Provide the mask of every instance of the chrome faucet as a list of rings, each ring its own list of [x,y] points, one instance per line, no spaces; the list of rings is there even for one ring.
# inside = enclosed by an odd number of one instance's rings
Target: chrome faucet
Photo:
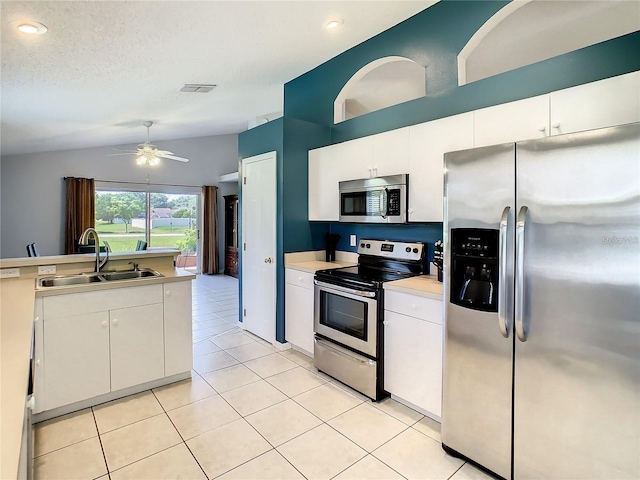
[[[78,241],[79,245],[88,245],[90,235],[93,235],[94,240],[95,244],[96,262],[95,273],[99,272],[102,267],[108,262],[109,258],[109,252],[107,248],[106,253],[106,258],[101,261],[99,256],[100,250],[98,233],[95,229],[90,227],[85,230]]]

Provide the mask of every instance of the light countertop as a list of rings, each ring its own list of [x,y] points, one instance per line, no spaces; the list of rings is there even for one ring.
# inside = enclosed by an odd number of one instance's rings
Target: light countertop
[[[443,283],[438,281],[436,275],[422,275],[384,283],[384,290],[394,291],[441,300],[443,295]]]
[[[95,262],[95,253],[88,253],[84,254],[58,255],[49,256],[0,259],[0,268],[6,268],[23,267],[43,265],[59,265],[75,263]],[[180,250],[174,249],[150,249],[148,250],[129,252],[118,252],[109,254],[110,260],[129,260],[144,261],[144,259],[159,257],[174,256],[180,255]],[[100,253],[101,260],[105,258],[106,254],[103,252]]]
[[[310,273],[314,273],[319,270],[341,268],[341,267],[352,266],[355,264],[351,262],[339,261],[332,262],[320,261],[314,260],[316,261],[307,261],[297,262],[285,264],[285,268],[289,268],[301,271]]]
[[[19,278],[4,279],[0,281],[0,351],[1,358],[0,425],[1,465],[0,477],[4,480],[16,478],[17,474],[22,435],[24,405],[28,382],[30,353],[35,297],[40,296],[56,295],[111,288],[120,288],[157,283],[191,280],[195,275],[182,269],[173,267],[170,262],[161,262],[158,258],[152,268],[165,276],[163,277],[149,278],[60,287],[36,288],[37,277],[33,275]],[[166,257],[172,253],[165,252],[161,254],[133,256],[140,259],[141,267],[145,267],[146,259],[162,256]],[[10,266],[32,267],[33,265],[52,264],[57,262],[22,263],[19,259],[11,259],[16,262]],[[27,260],[49,259],[53,257],[35,257]],[[84,255],[63,256],[66,257],[84,257]],[[9,266],[3,260],[2,267]]]
[[[13,479],[17,477],[22,434],[25,403],[28,384],[31,338],[34,310],[34,279],[18,279],[0,282],[0,372],[1,376],[0,407],[1,424],[0,428],[1,462],[0,479]]]

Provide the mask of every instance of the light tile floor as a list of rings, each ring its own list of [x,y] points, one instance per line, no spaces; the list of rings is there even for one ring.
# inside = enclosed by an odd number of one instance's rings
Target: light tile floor
[[[448,455],[440,447],[440,424],[391,399],[376,403],[314,369],[312,359],[294,350],[281,351],[238,327],[238,281],[232,277],[199,275],[193,283],[193,333],[194,369],[190,379],[83,410],[35,425],[35,476],[37,480],[52,479],[214,479],[423,479],[482,480],[490,478],[472,466]]]

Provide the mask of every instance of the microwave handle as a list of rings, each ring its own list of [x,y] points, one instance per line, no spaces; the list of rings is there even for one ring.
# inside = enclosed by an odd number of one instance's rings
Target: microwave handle
[[[388,188],[386,187],[380,191],[380,197],[379,201],[380,207],[380,216],[385,219],[387,218],[388,214]]]

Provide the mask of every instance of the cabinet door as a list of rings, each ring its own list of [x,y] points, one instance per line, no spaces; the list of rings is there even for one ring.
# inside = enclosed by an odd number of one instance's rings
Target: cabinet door
[[[309,220],[324,221],[339,221],[339,181],[371,177],[373,145],[372,137],[366,137],[309,151],[308,206]]]
[[[552,135],[563,134],[631,123],[640,121],[640,71],[627,74],[551,93],[551,131]]]
[[[156,304],[113,310],[109,312],[110,326],[111,380],[111,390],[115,391],[154,380],[164,376],[164,344],[163,321],[163,304]]]
[[[549,135],[549,95],[542,95],[474,111],[474,147],[493,145],[545,137]]]
[[[384,176],[389,175],[404,174],[409,171],[409,152],[410,128],[401,128],[372,136],[373,144],[373,157],[371,161],[372,176]]]
[[[191,370],[193,363],[192,336],[192,286],[190,281],[167,283],[163,284],[164,290],[164,331],[165,377]]]
[[[48,317],[45,309],[44,316],[44,339],[45,411],[110,392],[109,335],[109,316],[107,312],[103,312],[55,317]]]
[[[384,387],[386,391],[437,416],[441,416],[442,372],[442,325],[437,324],[385,310],[385,341]]]
[[[443,162],[444,154],[451,151],[473,148],[473,113],[470,112],[413,126],[410,129],[409,199],[409,221],[420,222],[443,222],[443,185],[444,181]]]
[[[288,342],[304,350],[308,355],[313,356],[314,348],[314,330],[313,326],[314,304],[314,294],[313,290],[288,283],[286,285],[285,335]]]

